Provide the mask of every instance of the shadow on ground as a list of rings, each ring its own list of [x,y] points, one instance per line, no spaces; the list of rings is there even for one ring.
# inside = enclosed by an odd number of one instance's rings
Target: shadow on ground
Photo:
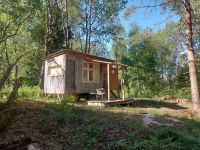
[[[176,110],[185,109],[189,109],[186,107],[181,106],[176,103],[163,101],[154,100],[148,99],[144,99],[146,100],[134,100],[133,105],[132,103],[132,107],[147,108],[164,108],[162,107]]]
[[[183,122],[190,122],[189,126],[180,129],[175,127],[163,128],[162,126],[161,130],[154,130],[145,126],[141,120],[142,114],[132,114],[121,111],[117,112],[107,108],[94,108],[83,106],[63,105],[39,103],[32,101],[22,101],[17,103],[13,112],[12,119],[11,121],[5,130],[1,131],[0,138],[0,149],[16,149],[20,147],[20,149],[27,149],[27,145],[31,143],[38,143],[42,149],[93,149],[142,149],[146,150],[150,148],[155,149],[176,149],[180,148],[180,145],[187,149],[191,148],[190,143],[193,143],[193,147],[196,146],[194,149],[199,146],[200,128],[199,130],[200,123],[194,120],[193,122],[187,119]],[[144,108],[149,107],[157,107],[155,108],[165,107],[177,109],[183,109],[172,103],[162,102],[150,100],[135,100],[134,106]]]

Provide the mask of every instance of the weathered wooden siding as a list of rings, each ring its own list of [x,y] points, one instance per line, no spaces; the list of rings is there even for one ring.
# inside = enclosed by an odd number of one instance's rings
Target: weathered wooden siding
[[[70,94],[68,93],[76,94],[83,93],[96,92],[97,87],[98,88],[103,88],[107,89],[107,68],[106,64],[100,64],[100,82],[98,83],[92,83],[82,82],[82,68],[84,60],[84,58],[70,54],[64,54],[45,61],[45,65],[44,84],[44,91],[45,93],[60,94]],[[61,65],[62,67],[62,74],[59,76],[48,76],[48,67],[51,66],[55,66],[57,65]],[[111,83],[111,90],[116,90],[117,84],[117,75],[117,71],[112,75],[111,73],[112,82],[116,82],[116,83]]]
[[[66,55],[66,60],[65,65],[66,63],[66,69],[64,70],[66,70],[65,74],[66,74],[65,78],[66,76],[65,81],[65,93],[76,93],[76,80],[77,76],[76,78],[78,71],[77,73],[77,68],[78,66],[76,60],[77,62],[77,58],[74,56],[72,55],[68,56],[70,55]],[[74,76],[76,77],[72,77],[71,67],[72,67],[70,62],[75,62],[75,69]],[[73,87],[71,86],[72,80],[70,79],[74,78],[75,82],[75,85]]]
[[[44,82],[44,93],[60,94],[64,94],[65,92],[65,68],[66,68],[65,64],[66,64],[65,62],[66,58],[66,54],[64,54],[59,56],[58,56],[51,59],[45,61],[45,65]],[[62,72],[60,76],[49,76],[48,73],[48,67],[51,66],[58,66],[56,65],[61,65],[62,67]]]
[[[103,78],[102,69],[103,65],[101,63],[100,66],[100,82],[98,83],[90,83],[82,82],[82,66],[84,59],[81,57],[79,57],[71,55],[67,55],[66,58],[66,93],[84,93],[95,92],[97,88],[99,88],[103,87]],[[71,79],[70,74],[71,74],[70,69],[70,61],[74,61],[75,63],[75,84],[74,89],[71,88],[68,83],[72,81],[69,80]]]

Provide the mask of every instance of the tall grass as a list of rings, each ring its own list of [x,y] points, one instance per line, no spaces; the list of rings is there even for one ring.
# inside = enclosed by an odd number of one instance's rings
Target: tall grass
[[[0,92],[0,100],[7,100],[8,96],[9,98],[10,93],[12,90],[12,88],[11,87],[7,87],[7,86],[3,88]]]
[[[37,86],[29,87],[31,86],[23,86],[19,89],[18,94],[18,99],[38,99],[43,97],[43,93],[42,89],[41,89]],[[0,99],[5,100],[7,100],[12,90],[12,87],[5,87],[0,93]]]
[[[18,98],[21,99],[38,99],[42,97],[43,97],[43,93],[42,89],[41,89],[37,86],[32,87],[26,86],[24,86],[20,88],[18,94]]]

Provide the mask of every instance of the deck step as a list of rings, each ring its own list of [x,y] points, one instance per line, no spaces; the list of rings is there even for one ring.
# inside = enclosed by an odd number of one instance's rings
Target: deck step
[[[102,107],[109,106],[113,106],[124,105],[122,104],[127,105],[132,104],[134,102],[133,99],[126,99],[124,100],[113,100],[109,101],[105,100],[92,100],[88,101],[88,106],[98,106]]]

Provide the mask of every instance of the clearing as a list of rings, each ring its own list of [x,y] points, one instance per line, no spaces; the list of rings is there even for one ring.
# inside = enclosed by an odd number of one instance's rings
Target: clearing
[[[54,103],[50,103],[38,101],[24,100],[18,100],[12,109],[3,112],[0,119],[2,120],[7,117],[10,118],[4,129],[1,130],[0,141],[0,149],[19,149],[21,150],[33,147],[37,147],[44,150],[49,149],[55,150],[64,149],[123,149],[195,149],[200,149],[200,116],[191,109],[191,104],[188,102],[177,104],[171,101],[161,101],[145,99],[134,100],[133,106],[121,107],[109,107],[105,108],[97,107],[89,107],[84,103],[80,103],[64,105]],[[5,104],[1,103],[0,107],[1,113]]]

